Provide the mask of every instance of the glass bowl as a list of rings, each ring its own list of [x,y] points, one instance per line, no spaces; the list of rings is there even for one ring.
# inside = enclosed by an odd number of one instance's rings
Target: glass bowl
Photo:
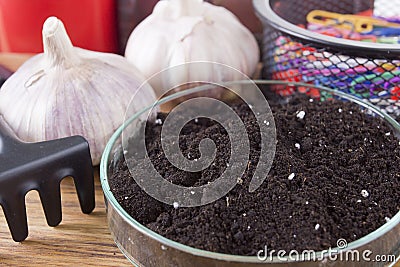
[[[108,178],[115,163],[123,157],[122,136],[124,129],[138,122],[144,113],[154,107],[152,106],[136,114],[117,130],[110,140],[104,152],[100,166],[100,177],[104,194],[109,227],[116,244],[126,257],[136,266],[230,266],[322,266],[360,266],[364,264],[356,261],[351,262],[338,260],[333,260],[321,251],[316,253],[317,261],[304,259],[294,260],[288,257],[275,257],[265,262],[261,261],[255,256],[241,256],[216,253],[198,249],[181,244],[166,238],[150,230],[135,220],[122,208],[113,195],[110,189]],[[268,81],[260,80],[255,82],[262,90],[268,101],[284,101],[288,98],[277,95],[273,91],[282,92],[282,87],[298,93],[307,93],[320,99],[327,96],[355,103],[372,115],[384,120],[392,129],[398,139],[400,135],[400,125],[390,116],[382,112],[376,107],[360,99],[342,92],[322,87],[299,83],[289,83],[281,81]],[[367,250],[372,251],[372,255],[395,255],[399,260],[400,248],[400,211],[398,213],[378,229],[359,239],[348,244],[344,250],[340,250],[340,254],[349,251],[358,251],[362,253]],[[154,105],[157,107],[174,102],[178,99],[196,97],[203,92],[210,90],[213,86],[205,85],[176,93],[161,99]],[[229,84],[239,85],[243,89],[250,90],[246,93],[251,93],[250,87],[252,83],[248,81],[236,81]],[[370,262],[371,266],[382,266],[391,262]]]

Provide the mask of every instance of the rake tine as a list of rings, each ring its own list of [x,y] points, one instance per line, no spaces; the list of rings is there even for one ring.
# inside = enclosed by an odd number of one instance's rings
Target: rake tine
[[[89,146],[85,139],[80,136],[75,136],[70,138],[70,142],[78,144],[73,147],[73,151],[71,151],[68,159],[70,168],[69,167],[70,173],[63,176],[71,176],[74,180],[75,185],[81,209],[83,213],[88,214],[94,210],[95,206],[94,174],[93,167],[90,155],[90,151]]]
[[[92,167],[85,169],[85,172],[78,176],[77,174],[74,178],[74,180],[75,184],[81,209],[84,214],[89,214],[94,210],[95,206],[95,201],[94,184],[92,180],[91,182],[86,178],[89,177],[93,177],[93,167]],[[91,175],[92,176],[87,176],[87,175]]]
[[[62,219],[61,196],[60,189],[59,178],[47,181],[46,185],[44,185],[40,188],[39,193],[41,201],[44,211],[48,225],[53,227],[58,226]]]
[[[27,218],[26,211],[25,200],[23,196],[19,196],[11,201],[7,201],[7,199],[3,199],[2,204],[3,209],[6,219],[7,223],[8,223],[13,240],[17,242],[20,242],[26,239],[28,235],[28,231]]]

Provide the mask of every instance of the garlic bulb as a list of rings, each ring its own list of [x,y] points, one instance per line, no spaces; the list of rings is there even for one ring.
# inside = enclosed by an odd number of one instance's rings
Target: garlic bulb
[[[148,78],[164,69],[190,62],[204,61],[221,63],[234,68],[249,76],[254,75],[259,59],[259,50],[257,42],[251,32],[241,24],[237,18],[227,9],[207,3],[202,0],[165,0],[157,3],[151,15],[135,28],[128,41],[125,54],[128,60],[134,65]],[[168,77],[150,82],[154,89],[159,93],[176,86],[180,83],[184,83],[196,81],[203,81],[216,82],[234,80],[233,72],[219,73],[210,64],[208,69],[199,69],[182,71],[178,77],[174,74]]]
[[[17,136],[22,140],[28,142],[36,142],[55,139],[75,135],[81,135],[88,140],[92,155],[93,164],[97,165],[108,140],[112,134],[123,122],[125,118],[125,113],[132,97],[136,93],[135,99],[137,110],[150,105],[155,101],[155,94],[151,87],[147,86],[146,90],[138,90],[145,79],[127,61],[124,57],[116,55],[91,51],[73,47],[62,22],[53,16],[45,21],[43,28],[43,35],[44,53],[35,56],[23,64],[5,83],[0,90],[0,113]]]

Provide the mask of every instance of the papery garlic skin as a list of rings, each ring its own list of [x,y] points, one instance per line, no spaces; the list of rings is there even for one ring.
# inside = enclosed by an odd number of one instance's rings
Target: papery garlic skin
[[[165,0],[157,3],[151,15],[135,28],[128,41],[125,53],[126,58],[134,65],[148,78],[167,68],[190,62],[206,61],[224,64],[234,68],[251,77],[255,73],[259,59],[259,47],[252,33],[227,9],[207,3],[202,0]],[[202,69],[192,69],[188,68],[177,77],[175,72],[173,77],[168,77],[155,81],[151,84],[158,94],[162,93],[171,88],[183,83],[198,81],[206,81],[215,82],[235,80],[231,72],[225,73],[217,73],[214,68]]]
[[[102,153],[109,139],[113,133],[124,121],[127,109],[131,99],[136,94],[135,99],[140,101],[134,104],[137,111],[152,104],[156,99],[153,89],[148,85],[144,84],[144,88],[138,90],[145,80],[142,76],[124,57],[116,55],[91,51],[73,47],[61,21],[51,16],[45,23],[43,29],[44,53],[35,56],[23,64],[5,83],[0,90],[0,113],[17,136],[22,140],[28,142],[36,142],[76,135],[80,135],[86,138],[90,146],[93,164],[97,165],[100,161]]]

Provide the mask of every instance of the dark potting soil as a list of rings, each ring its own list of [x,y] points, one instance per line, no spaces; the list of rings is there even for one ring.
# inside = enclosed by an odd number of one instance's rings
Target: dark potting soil
[[[301,250],[309,249],[320,251],[336,245],[338,239],[343,238],[351,242],[377,229],[400,210],[400,143],[388,126],[380,119],[372,117],[360,111],[358,106],[340,101],[312,102],[305,98],[295,98],[288,104],[272,105],[277,131],[277,150],[272,168],[262,186],[253,193],[249,193],[248,186],[259,157],[260,133],[254,116],[246,106],[238,104],[234,108],[246,125],[251,147],[248,168],[239,184],[224,197],[213,203],[195,208],[175,208],[157,201],[142,191],[131,176],[124,161],[119,161],[109,180],[111,189],[117,200],[132,217],[150,229],[172,240],[197,248],[220,253],[254,256],[267,245],[269,250]],[[224,170],[230,154],[230,146],[228,134],[218,123],[205,119],[189,122],[181,132],[180,146],[184,155],[191,154],[193,159],[199,156],[198,143],[207,136],[216,142],[218,151],[214,164],[200,173],[186,173],[175,168],[168,161],[162,151],[160,143],[161,125],[148,123],[146,144],[153,163],[164,178],[176,184],[187,186],[199,186],[217,178]],[[299,111],[305,111],[305,118],[299,119],[297,115]],[[164,120],[166,114],[159,114],[159,119]]]

